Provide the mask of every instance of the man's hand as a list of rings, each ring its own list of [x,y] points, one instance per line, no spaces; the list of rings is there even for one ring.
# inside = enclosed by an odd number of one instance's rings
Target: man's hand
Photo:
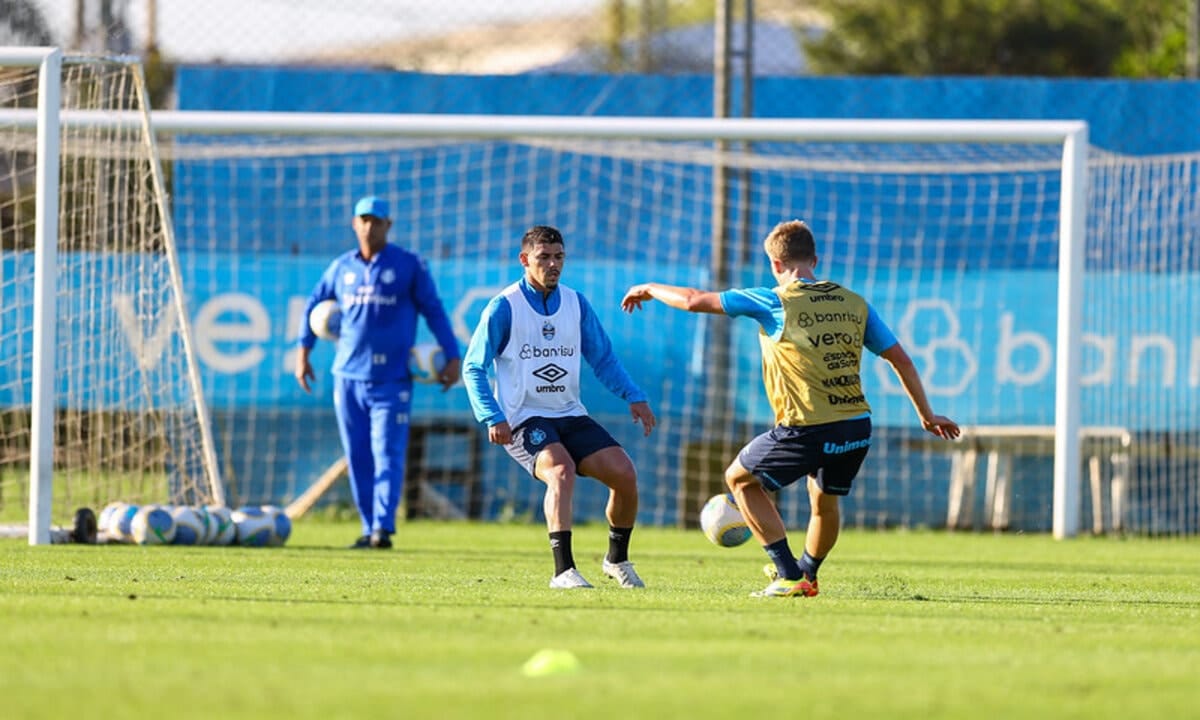
[[[446,362],[438,377],[438,381],[442,386],[443,392],[447,391],[461,379],[461,358],[454,358]]]
[[[506,420],[489,427],[488,432],[490,442],[497,445],[506,446],[512,442],[512,433],[510,425]]]
[[[621,306],[624,311],[631,314],[634,310],[641,309],[642,303],[650,301],[654,299],[649,285],[644,283],[636,285],[630,287],[627,291],[621,302]]]
[[[304,391],[311,394],[311,388],[310,381],[315,381],[315,375],[309,359],[311,348],[306,348],[302,346],[298,349],[295,370],[295,376],[298,382]]]
[[[647,401],[630,403],[630,412],[635,424],[640,422],[643,427],[643,435],[648,436],[656,425],[656,419]]]
[[[928,432],[944,439],[957,439],[960,435],[960,428],[955,422],[944,416],[939,415],[935,415],[927,420],[922,420],[922,427]]]

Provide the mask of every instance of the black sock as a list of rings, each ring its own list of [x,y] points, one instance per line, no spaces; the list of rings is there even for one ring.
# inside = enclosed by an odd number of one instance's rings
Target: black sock
[[[628,549],[633,528],[619,528],[610,526],[609,535],[609,545],[606,560],[611,563],[620,563],[628,560]]]
[[[555,577],[567,570],[575,567],[572,550],[572,530],[549,532],[550,543],[555,563]]]
[[[806,550],[798,562],[800,569],[808,580],[813,581],[817,580],[817,572],[824,558],[814,558]]]
[[[801,578],[802,573],[786,537],[763,548],[774,563],[780,579],[797,580]]]

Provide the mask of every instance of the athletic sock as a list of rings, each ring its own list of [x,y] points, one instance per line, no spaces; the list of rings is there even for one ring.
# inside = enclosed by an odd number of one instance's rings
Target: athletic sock
[[[798,562],[799,567],[807,579],[811,581],[816,581],[817,577],[817,572],[824,558],[814,558],[806,550],[802,555]]]
[[[549,533],[550,544],[554,558],[556,576],[575,566],[572,549],[572,531],[566,530],[564,531],[555,531]]]
[[[609,542],[608,551],[606,557],[607,561],[614,564],[624,562],[628,560],[628,550],[633,527],[619,528],[610,526],[609,533]]]
[[[767,554],[775,564],[779,579],[799,580],[803,574],[785,536],[785,538],[763,547]]]

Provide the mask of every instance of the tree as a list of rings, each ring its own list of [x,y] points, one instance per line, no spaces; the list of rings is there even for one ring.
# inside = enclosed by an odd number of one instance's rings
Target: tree
[[[1122,51],[1117,61],[1115,74],[1124,77],[1155,78],[1178,78],[1187,76],[1186,59],[1188,39],[1189,6],[1199,0],[1117,0],[1117,6],[1123,16],[1128,18],[1132,40]]]
[[[1114,75],[1120,67],[1133,67],[1137,23],[1128,22],[1122,11],[1129,12],[1134,6],[1156,4],[1153,0],[903,0],[813,0],[832,21],[826,33],[803,41],[811,66],[817,73],[838,74],[1074,76],[1097,77]]]

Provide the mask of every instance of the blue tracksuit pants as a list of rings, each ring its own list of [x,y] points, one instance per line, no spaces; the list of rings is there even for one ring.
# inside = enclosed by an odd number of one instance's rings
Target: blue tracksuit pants
[[[394,534],[397,509],[404,483],[412,389],[410,381],[381,382],[349,379],[335,376],[333,392],[340,435],[347,460],[353,498],[360,515],[364,536],[378,529]]]

